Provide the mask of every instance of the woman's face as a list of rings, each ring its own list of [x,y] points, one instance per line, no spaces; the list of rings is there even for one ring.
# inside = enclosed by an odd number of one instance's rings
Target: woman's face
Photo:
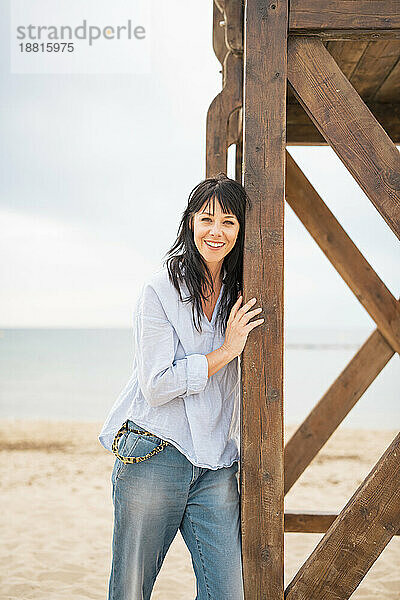
[[[220,262],[221,267],[224,258],[232,249],[236,242],[240,226],[236,216],[229,213],[223,213],[220,204],[216,198],[215,202],[214,215],[209,212],[212,208],[211,200],[207,206],[207,201],[203,206],[200,211],[194,214],[192,225],[194,236],[194,241],[198,250],[208,265],[215,269]]]

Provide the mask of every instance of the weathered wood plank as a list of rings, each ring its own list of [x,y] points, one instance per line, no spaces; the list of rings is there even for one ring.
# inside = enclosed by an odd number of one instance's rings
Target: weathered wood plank
[[[289,153],[287,153],[286,166],[286,200],[328,259],[375,322],[381,333],[393,349],[400,353],[400,304],[388,289],[331,212]]]
[[[328,145],[327,141],[318,130],[302,107],[296,101],[296,104],[287,104],[287,145]],[[375,102],[367,102],[366,105],[394,143],[400,144],[400,103],[396,104]]]
[[[228,147],[232,144],[236,143],[240,135],[240,124],[239,124],[241,112],[241,108],[238,108],[230,114],[228,122],[228,141],[227,145]]]
[[[228,147],[233,144],[235,144],[235,179],[241,183],[242,183],[242,158],[243,154],[242,115],[242,107],[230,114],[228,125]]]
[[[224,0],[224,13],[227,25],[225,29],[225,41],[228,48],[235,54],[243,54],[243,27],[244,5],[244,0]]]
[[[348,30],[342,29],[337,30],[323,29],[310,29],[299,30],[301,29],[293,31],[293,35],[319,39],[325,44],[336,41],[352,41],[365,42],[383,40],[391,40],[395,41],[400,39],[400,29],[379,30],[375,29],[365,30],[367,29],[352,29]]]
[[[241,183],[242,183],[243,170],[242,166],[243,160],[243,145],[242,138],[241,138],[237,141],[236,145],[235,166],[235,179]]]
[[[398,60],[396,64],[388,75],[375,95],[374,100],[381,102],[392,102],[394,101],[399,102],[400,94],[400,60]]]
[[[358,488],[287,587],[285,593],[285,600],[309,600],[313,598],[320,600],[344,600],[349,598],[380,554],[400,527],[400,432]]]
[[[222,62],[222,90],[213,101],[208,110],[206,128],[206,176],[210,177],[221,171],[227,172],[227,148],[236,141],[239,135],[239,111],[241,111],[243,100],[243,51],[236,55],[226,47],[226,30],[229,29],[232,39],[240,39],[243,35],[243,6],[240,11],[232,5],[242,4],[242,0],[229,0],[222,2],[214,0],[213,9],[213,47],[218,59]]]
[[[291,0],[290,4],[289,27],[289,33],[296,33],[300,29],[311,30],[324,29],[338,30],[342,29],[353,30],[367,29],[376,30],[391,30],[400,29],[400,0],[325,0],[322,7],[320,0]]]
[[[287,493],[347,415],[385,366],[394,354],[393,350],[379,331],[375,330],[366,341],[332,384],[285,445],[285,493]]]
[[[238,129],[238,133],[236,143],[235,168],[235,179],[241,183],[242,183],[243,167],[243,111],[241,108],[238,112],[238,119],[237,123]]]
[[[243,569],[246,600],[282,600],[284,583],[283,556],[283,294],[283,259],[285,164],[285,140],[287,29],[288,9],[287,0],[276,0],[272,3],[261,0],[246,0],[245,20],[244,69],[245,74],[243,126],[244,148],[244,184],[252,203],[252,208],[246,216],[246,225],[244,251],[244,303],[253,297],[257,297],[257,305],[262,305],[265,322],[252,331],[242,354],[241,453],[241,516]]]
[[[320,40],[302,38],[293,35],[288,42],[288,74],[289,80],[299,100],[313,121],[396,235],[400,238],[400,155],[396,147],[341,71]]]
[[[214,52],[218,59],[222,66],[223,65],[225,57],[228,51],[225,41],[225,33],[224,26],[220,24],[224,21],[224,15],[219,9],[216,3],[214,1],[213,6],[213,46]]]
[[[206,128],[206,178],[211,177],[220,172],[227,172],[228,124],[230,114],[242,106],[243,70],[243,60],[229,51],[225,58],[223,69],[224,78],[222,91],[216,96],[210,105],[207,113]]]
[[[366,101],[372,99],[378,91],[381,85],[392,70],[399,59],[400,53],[400,40],[386,40],[377,42],[369,42],[368,46],[359,61],[354,71],[348,79],[359,95]]]
[[[331,41],[327,42],[326,48],[330,53],[339,66],[345,76],[349,79],[350,78],[369,43],[368,41]]]
[[[334,513],[326,511],[293,511],[285,510],[284,519],[284,524],[285,532],[312,533],[325,533],[329,528],[338,515]]]
[[[336,519],[339,515],[337,513],[333,513],[326,511],[301,511],[289,510],[285,512],[284,518],[285,526],[285,532],[317,533],[325,533]],[[394,535],[400,535],[400,530],[397,530]]]
[[[291,157],[287,153],[286,198],[288,203],[363,305],[366,302],[377,318],[385,322],[384,327],[390,338],[395,334],[394,346],[398,346],[399,328],[399,303],[390,293],[355,246]],[[287,443],[285,449],[285,493],[290,489],[375,378],[388,362],[394,352],[380,332],[376,331],[367,341],[333,384]],[[377,305],[371,309],[377,301]]]

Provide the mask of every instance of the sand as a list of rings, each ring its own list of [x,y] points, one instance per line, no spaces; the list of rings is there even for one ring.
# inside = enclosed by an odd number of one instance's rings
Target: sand
[[[113,455],[102,448],[97,439],[102,423],[47,422],[14,420],[0,422],[2,507],[1,515],[2,543],[0,548],[2,571],[0,598],[54,600],[106,599],[111,557],[111,544],[113,519],[110,476],[114,460]],[[285,497],[285,509],[326,510],[339,511],[344,505],[398,432],[338,429]],[[179,531],[164,561],[152,595],[152,600],[193,600],[195,596],[195,579],[188,551]],[[364,600],[400,599],[400,536],[394,536],[354,593],[351,599]],[[285,533],[285,587],[324,534]],[[285,440],[289,439],[296,427],[290,425],[285,432]]]

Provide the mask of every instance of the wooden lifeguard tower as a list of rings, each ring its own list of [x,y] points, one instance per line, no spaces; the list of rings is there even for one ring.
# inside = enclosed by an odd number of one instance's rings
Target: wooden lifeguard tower
[[[400,142],[400,0],[273,0],[213,0],[213,48],[222,66],[222,91],[212,100],[207,117],[206,177],[227,171],[227,148],[236,144],[236,179],[242,182],[252,199],[253,208],[246,217],[244,265],[244,300],[257,296],[263,309],[265,322],[253,331],[242,355],[241,506],[243,570],[246,600],[341,600],[349,597],[393,536],[400,533],[400,433],[396,437],[339,514],[292,512],[284,513],[284,494],[289,490],[395,352],[400,351],[400,306],[341,226],[285,148],[286,144],[331,146],[396,236],[400,238],[400,156],[395,144]],[[285,199],[376,324],[376,328],[284,447],[283,432],[283,247]],[[284,531],[326,533],[284,591]]]

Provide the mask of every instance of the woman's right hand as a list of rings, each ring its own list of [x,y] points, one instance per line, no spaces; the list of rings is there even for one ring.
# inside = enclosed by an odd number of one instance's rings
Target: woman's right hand
[[[224,342],[222,346],[226,350],[234,357],[239,356],[242,352],[246,343],[249,332],[257,326],[264,322],[264,318],[249,322],[251,318],[260,313],[263,308],[259,307],[252,310],[249,309],[256,303],[256,298],[252,298],[243,307],[239,308],[243,299],[241,294],[232,308],[227,323]]]

